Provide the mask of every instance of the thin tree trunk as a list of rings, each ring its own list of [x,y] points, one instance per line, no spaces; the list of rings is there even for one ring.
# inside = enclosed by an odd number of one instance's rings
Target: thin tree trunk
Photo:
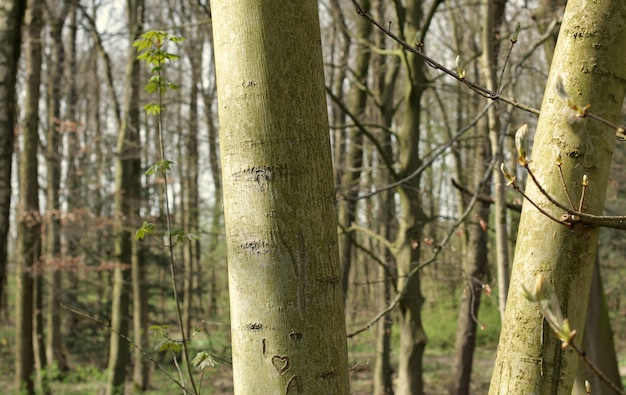
[[[332,84],[332,91],[338,101],[343,102],[345,89],[344,86],[348,69],[348,63],[345,58],[350,52],[350,48],[352,40],[345,22],[346,18],[344,14],[339,0],[330,0],[332,16],[335,22],[333,29],[332,47],[330,52],[331,60],[331,64],[339,63],[337,67],[332,67],[328,74],[329,80]],[[336,186],[342,185],[342,181],[344,170],[342,163],[345,156],[347,135],[345,128],[341,127],[345,124],[346,116],[345,110],[334,100],[329,113],[331,125],[340,126],[334,130],[332,134],[333,138],[333,158],[335,182]],[[339,53],[339,59],[334,58]]]
[[[557,44],[534,140],[531,167],[542,188],[562,202],[566,202],[559,173],[554,164],[556,149],[562,153],[564,182],[573,196],[581,197],[581,179],[586,175],[591,182],[585,197],[585,212],[598,215],[602,213],[615,135],[603,125],[588,119],[570,122],[570,116],[562,110],[566,104],[557,94],[555,87],[558,79],[562,80],[569,99],[581,105],[591,104],[596,114],[613,122],[620,119],[626,83],[626,64],[617,60],[626,52],[625,32],[623,21],[626,16],[626,4],[620,0],[591,3],[581,0],[569,0]],[[510,291],[489,394],[570,394],[579,358],[572,352],[562,349],[561,343],[537,309],[523,297],[521,287],[533,290],[537,275],[541,274],[554,285],[556,296],[572,327],[580,333],[573,341],[580,346],[597,247],[598,229],[581,225],[568,226],[553,222],[525,200],[523,208],[511,280],[517,286]],[[525,188],[527,196],[558,219],[563,211],[553,207],[530,180]]]
[[[122,118],[118,137],[115,182],[116,186],[115,203],[115,212],[123,216],[118,219],[116,231],[115,253],[117,264],[115,269],[112,299],[111,328],[115,331],[111,331],[108,369],[109,373],[106,391],[107,395],[124,394],[124,386],[130,355],[129,344],[120,336],[128,336],[129,327],[130,299],[132,272],[138,272],[143,264],[137,256],[133,257],[133,235],[130,228],[136,224],[141,194],[141,146],[139,138],[139,113],[140,65],[136,58],[134,47],[129,47],[126,71],[124,106],[126,113]],[[133,42],[141,34],[143,25],[143,0],[129,0],[127,9],[130,29],[130,38]],[[134,334],[136,344],[145,344],[143,337],[147,328],[141,327]],[[132,289],[141,285],[133,285]],[[141,299],[134,302],[140,303]]]
[[[83,180],[88,179],[92,184],[100,185],[90,171],[81,179],[79,169],[89,169],[97,174],[97,170],[100,163],[98,159],[100,148],[95,147],[95,166],[86,166],[85,160],[81,157],[80,144],[78,136],[82,132],[77,117],[78,95],[77,77],[78,73],[77,62],[77,8],[78,2],[73,0],[69,12],[68,58],[65,77],[67,82],[67,108],[66,121],[75,126],[68,132],[67,147],[67,171],[65,196],[67,200],[67,214],[75,213],[79,206],[87,195]],[[56,362],[61,372],[70,370],[63,351],[61,339],[61,318],[60,314],[48,320],[48,331],[49,335],[47,349],[48,358],[51,364]],[[63,232],[66,241],[64,250],[62,254],[69,259],[76,259],[79,253],[78,249],[79,239],[70,227],[64,227]],[[63,275],[64,285],[58,285],[64,289],[69,289],[73,291],[61,293],[63,298],[71,298],[73,292],[78,292],[76,285],[78,281],[76,273],[69,271]],[[75,314],[66,314],[63,327],[66,334],[77,335],[74,331],[76,319]],[[94,109],[90,109],[97,119],[98,107],[99,85],[96,81],[94,94]],[[97,55],[92,55],[93,63],[97,65]],[[95,203],[94,208],[94,215],[99,216]],[[95,120],[93,131],[99,131]],[[93,240],[100,240],[97,235]],[[88,122],[91,114],[87,115]],[[100,229],[94,232],[101,233]],[[59,302],[50,301],[50,304]],[[97,70],[96,66],[91,70]],[[100,199],[94,199],[96,203]],[[99,190],[93,193],[98,194]]]
[[[487,224],[489,224],[490,204],[485,202],[478,202],[472,210],[467,227],[467,245],[465,249],[464,269],[467,277],[461,300],[457,324],[455,347],[455,372],[452,378],[451,395],[465,395],[470,393],[471,378],[478,324],[477,318],[483,289],[482,285],[486,282],[488,274],[488,241]],[[475,155],[471,156],[474,161],[473,184],[480,195],[489,196],[491,189],[488,184],[480,188],[480,183],[489,169],[490,155],[503,156],[500,141],[500,123],[496,106],[492,106],[488,111],[487,121],[479,122],[477,129],[478,134]],[[495,217],[498,283],[500,311],[503,315],[506,301],[506,292],[508,288],[508,245],[506,221],[506,204],[503,177],[498,167],[498,173],[493,175],[496,183],[495,188]],[[482,66],[487,88],[497,90],[495,71],[497,64],[499,47],[494,39],[499,33],[500,25],[504,11],[504,1],[483,0],[483,32],[482,39],[483,47]]]
[[[142,245],[133,239],[133,252],[131,261],[132,271],[133,319],[133,329],[134,341],[141,349],[145,351],[149,349],[148,332],[148,287],[147,272],[145,268],[146,263],[144,258]],[[133,389],[139,393],[148,389],[150,368],[149,362],[138,348],[133,348]]]
[[[220,241],[219,233],[222,228],[221,219],[223,215],[222,206],[222,189],[221,172],[219,158],[218,131],[212,116],[211,104],[214,102],[214,94],[208,90],[203,93],[204,103],[208,117],[209,166],[210,166],[213,183],[215,200],[212,211],[211,230],[207,248],[212,258],[208,269],[210,270],[209,291],[209,317],[218,317],[218,302],[219,290],[217,278],[217,257],[215,253]]]
[[[506,193],[506,185],[504,177],[498,166],[493,168],[494,198],[495,202],[494,209],[494,222],[496,243],[496,263],[498,283],[498,300],[501,319],[504,320],[504,315],[509,284],[509,262]],[[483,0],[484,21],[483,26],[483,69],[487,88],[493,91],[499,90],[497,77],[500,29],[505,13],[506,0]],[[488,110],[489,137],[491,141],[491,152],[496,158],[498,164],[504,162],[504,142],[502,135],[499,110],[497,103]]]
[[[388,314],[377,323],[376,354],[374,373],[374,378],[373,395],[393,395],[392,369],[390,361],[391,351],[391,343],[392,319],[391,314]],[[387,267],[380,266],[378,271],[379,275],[382,279],[381,285],[382,297],[379,304],[381,309],[385,308],[389,303],[391,298],[391,288],[392,276],[395,271],[396,266],[393,254],[385,247],[385,263]],[[382,216],[380,216],[382,233],[388,241],[394,237],[393,224],[395,218],[394,191],[387,191],[381,195]],[[383,139],[386,152],[391,158],[391,138],[387,133]]]
[[[48,68],[47,98],[48,126],[46,136],[46,177],[47,181],[46,199],[45,257],[49,271],[48,275],[49,281],[47,289],[47,329],[46,348],[48,361],[52,364],[56,364],[60,371],[67,371],[67,365],[61,348],[60,313],[61,271],[58,266],[61,259],[61,219],[59,194],[61,186],[61,164],[62,148],[61,131],[73,133],[67,129],[61,119],[61,104],[63,81],[63,69],[67,67],[62,33],[65,21],[70,9],[69,2],[64,2],[59,15],[49,15],[50,36],[52,41],[50,47],[51,56]]]
[[[317,2],[313,0],[294,2],[220,0],[212,3],[220,124],[220,144],[224,185],[224,204],[229,268],[234,388],[234,394],[304,393],[309,394],[348,394],[347,353],[337,241],[333,180],[323,73]]]
[[[39,247],[34,249],[39,253],[36,264],[33,268],[34,316],[34,343],[35,359],[37,370],[37,379],[38,393],[45,395],[51,395],[50,378],[47,373],[46,342],[44,335],[44,311],[43,307],[44,291],[44,279],[42,269],[42,264],[40,257],[42,251],[41,244],[41,227],[39,230]]]
[[[0,31],[0,73],[3,77],[3,82],[0,86],[0,134],[0,320],[4,314],[7,306],[6,293],[6,275],[8,252],[9,217],[11,202],[12,186],[11,182],[16,118],[16,80],[18,65],[21,49],[21,30],[26,4],[24,0],[9,0],[0,2],[0,26],[4,26]]]
[[[345,150],[343,163],[345,167],[342,172],[341,187],[346,189],[345,200],[339,203],[338,216],[340,223],[344,229],[349,228],[356,219],[357,203],[354,197],[358,196],[361,174],[361,168],[363,164],[363,133],[355,128],[350,128],[348,135],[349,145]],[[357,46],[356,66],[354,70],[354,75],[357,81],[353,84],[349,99],[348,107],[354,116],[361,118],[365,113],[367,101],[367,93],[365,88],[368,84],[368,73],[370,66],[371,52],[369,46],[365,44],[372,31],[372,24],[363,18],[357,19],[356,37],[361,40]],[[343,232],[339,239],[342,269],[342,288],[344,296],[344,304],[347,299],[351,266],[352,266],[354,236],[353,232]],[[369,10],[370,6],[369,0],[360,2],[364,9]]]
[[[451,380],[451,395],[470,394],[470,388],[472,367],[478,326],[477,317],[483,290],[482,286],[486,280],[488,264],[488,251],[487,244],[488,240],[487,225],[489,223],[490,203],[477,202],[469,215],[469,222],[466,226],[467,244],[465,248],[464,268],[466,275],[466,282],[464,287],[458,315],[455,346],[455,368]],[[487,122],[480,122],[477,127],[477,134],[475,155],[470,159],[474,161],[473,182],[474,190],[488,197],[491,189],[488,184],[480,188],[479,184],[485,176],[491,153]]]
[[[398,190],[399,204],[397,237],[394,243],[394,255],[396,259],[398,271],[398,289],[407,289],[399,302],[400,315],[398,325],[400,333],[400,340],[397,395],[420,395],[424,394],[423,381],[423,356],[426,343],[426,335],[422,326],[421,313],[424,298],[421,292],[420,272],[410,273],[419,265],[420,259],[419,247],[426,218],[421,207],[420,184],[420,175],[418,174],[400,186]],[[403,107],[404,113],[397,133],[398,149],[398,178],[405,179],[421,166],[419,146],[422,95],[426,88],[423,60],[419,57],[403,53],[407,76]],[[412,0],[407,2],[402,18],[405,22],[404,29],[404,36],[412,39],[418,35],[417,29],[421,27],[421,38],[425,38],[429,22],[424,18],[421,0]],[[433,11],[441,2],[436,0],[431,6]]]
[[[391,336],[393,323],[391,313],[379,321],[377,327],[376,356],[374,372],[374,382],[373,395],[393,395],[393,386],[391,360]],[[378,72],[378,88],[381,95],[381,123],[386,127],[391,128],[394,115],[394,98],[396,83],[399,73],[399,58],[378,56],[377,68]],[[388,241],[396,238],[395,229],[396,216],[395,201],[395,191],[386,191],[380,195],[380,202],[383,211],[381,217],[381,232]],[[384,308],[388,305],[391,295],[392,282],[396,272],[396,264],[393,252],[386,248],[385,252],[387,268],[380,267],[379,271],[383,280],[381,284],[383,299],[379,308]],[[382,137],[383,154],[390,160],[393,156],[392,141],[390,133],[384,133]],[[379,41],[378,46],[383,49],[387,38],[384,34],[380,33],[376,36]],[[392,169],[387,169],[386,176],[381,177],[384,183],[393,181]],[[384,15],[385,1],[378,1],[377,7],[379,15]]]
[[[42,56],[41,33],[43,23],[41,5],[39,1],[29,1],[25,17],[27,29],[28,44],[26,62],[26,95],[24,109],[24,117],[21,128],[23,142],[19,168],[19,199],[17,213],[16,274],[16,321],[15,376],[17,388],[28,394],[35,394],[34,381],[35,370],[34,339],[35,300],[34,277],[40,269],[39,259],[41,254],[41,217],[39,205],[38,162],[39,132],[39,106]]]

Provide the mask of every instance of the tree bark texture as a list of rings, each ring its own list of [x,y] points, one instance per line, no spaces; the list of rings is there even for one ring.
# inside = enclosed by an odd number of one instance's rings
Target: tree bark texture
[[[12,157],[14,149],[16,114],[16,78],[21,49],[21,30],[26,4],[25,0],[9,0],[0,2],[0,26],[4,26],[0,33],[0,73],[3,77],[0,83],[0,131],[0,313],[6,306],[6,274],[8,251],[9,217],[12,189],[11,185],[12,163]]]
[[[613,122],[620,118],[626,83],[626,64],[620,60],[626,51],[625,29],[626,3],[620,0],[591,3],[583,0],[570,0],[567,5],[552,64],[535,137],[530,166],[542,187],[562,202],[567,202],[555,161],[555,151],[561,151],[565,183],[576,200],[580,198],[582,177],[586,174],[590,183],[585,196],[584,211],[596,215],[602,213],[615,137],[615,132],[590,119],[575,119],[554,88],[560,77],[570,98],[581,106],[591,104],[594,113]],[[521,288],[533,289],[537,274],[542,274],[553,284],[564,314],[569,320],[570,326],[580,332],[574,341],[581,344],[599,230],[578,224],[568,227],[552,221],[526,201],[523,208],[506,311],[489,394],[570,394],[579,358],[570,350],[563,350],[559,341],[536,307],[523,297]],[[529,179],[526,189],[527,196],[558,219],[563,213],[548,202]]]
[[[219,0],[212,3],[220,124],[220,137],[229,274],[234,394],[349,394],[347,353],[336,227],[335,201],[324,84],[317,2],[312,0],[294,2],[247,0]]]

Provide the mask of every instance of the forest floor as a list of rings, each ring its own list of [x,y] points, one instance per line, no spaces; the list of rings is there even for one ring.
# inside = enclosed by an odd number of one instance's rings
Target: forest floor
[[[95,395],[104,394],[104,373],[96,367],[92,369],[85,365],[80,370],[80,374],[74,374],[63,382],[56,381],[52,383],[52,395]],[[453,366],[453,359],[451,353],[431,353],[427,352],[424,359],[425,375],[425,394],[430,395],[447,395],[450,376]],[[357,355],[351,355],[352,366],[350,371],[351,391],[352,395],[368,395],[372,393],[373,381],[373,354],[361,353]],[[233,393],[232,370],[228,363],[215,368],[208,369],[202,383],[202,394],[224,395]],[[489,382],[493,366],[493,359],[488,359],[486,354],[480,352],[474,363],[472,379],[472,394],[487,394]],[[168,380],[161,372],[152,371],[151,388],[143,394],[148,395],[161,395],[179,393],[176,385]],[[12,373],[8,365],[3,363],[0,366],[0,387],[11,394],[14,386]],[[132,386],[130,382],[125,393],[133,394]]]
[[[52,383],[52,395],[97,395],[104,394],[105,376],[104,370],[88,363],[84,363],[76,368],[64,381],[56,381]],[[449,395],[448,388],[454,364],[453,349],[440,351],[436,350],[427,350],[424,359],[424,379],[426,395]],[[350,353],[350,371],[351,395],[368,395],[372,393],[373,382],[374,354],[365,352]],[[471,394],[487,394],[494,363],[494,349],[483,348],[476,351],[472,375]],[[201,394],[224,395],[233,393],[232,373],[231,364],[225,363],[219,366],[207,369],[202,381]],[[0,347],[0,387],[3,393],[14,393],[13,373],[11,367],[13,359],[7,349]],[[157,371],[152,371],[151,386],[143,395],[162,395],[180,393],[180,389],[163,374]],[[126,392],[128,394],[135,393],[129,381]],[[621,376],[626,377],[626,368],[622,362]]]

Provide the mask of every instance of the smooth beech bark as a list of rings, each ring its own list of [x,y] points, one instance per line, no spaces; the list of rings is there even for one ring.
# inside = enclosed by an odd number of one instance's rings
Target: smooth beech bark
[[[626,3],[620,0],[610,0],[594,3],[582,0],[570,0],[567,5],[548,80],[534,142],[530,165],[542,187],[562,202],[567,202],[555,160],[555,151],[561,151],[565,183],[576,200],[580,198],[582,176],[587,175],[590,183],[585,196],[584,212],[602,214],[608,177],[615,141],[615,132],[592,119],[575,119],[563,100],[556,93],[557,79],[561,78],[570,99],[582,106],[591,104],[593,113],[614,122],[620,119],[626,83],[626,64],[621,60],[626,50],[626,23]],[[536,307],[523,297],[522,287],[533,290],[537,274],[542,274],[553,284],[562,309],[572,328],[578,331],[575,342],[581,345],[598,238],[598,229],[579,224],[569,227],[551,220],[526,201],[523,207],[506,311],[489,394],[571,394],[579,357],[569,349],[562,350],[561,343]],[[564,213],[548,202],[533,182],[529,181],[526,188],[527,196],[558,219]]]
[[[335,200],[317,4],[315,0],[288,2],[277,0],[216,0],[211,3],[217,77],[225,219],[228,257],[234,387],[234,394],[349,394],[347,351],[336,225]]]

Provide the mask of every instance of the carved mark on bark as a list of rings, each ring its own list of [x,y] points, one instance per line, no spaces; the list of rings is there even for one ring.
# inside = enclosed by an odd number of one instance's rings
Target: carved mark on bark
[[[289,334],[289,338],[293,341],[299,341],[302,339],[303,335],[302,333],[296,332],[292,332]]]
[[[263,329],[263,324],[255,322],[250,322],[245,325],[246,329],[247,329],[251,331],[259,331]]]
[[[273,365],[280,375],[284,375],[289,369],[290,367],[290,358],[287,356],[282,356],[274,355],[272,358],[272,363]]]
[[[264,356],[266,355],[267,347],[267,341],[266,339],[262,339],[262,355]]]
[[[291,393],[302,393],[303,391],[302,384],[300,381],[299,377],[295,375],[293,375],[289,380],[286,389],[286,395],[290,394]]]
[[[261,240],[251,240],[240,244],[240,249],[243,253],[250,254],[267,254],[273,252],[275,249],[269,242]]]
[[[280,168],[273,166],[263,166],[261,167],[253,167],[236,172],[232,175],[232,178],[237,181],[242,181],[256,184],[257,190],[261,192],[265,192],[268,191],[270,181],[274,180],[284,172]]]

